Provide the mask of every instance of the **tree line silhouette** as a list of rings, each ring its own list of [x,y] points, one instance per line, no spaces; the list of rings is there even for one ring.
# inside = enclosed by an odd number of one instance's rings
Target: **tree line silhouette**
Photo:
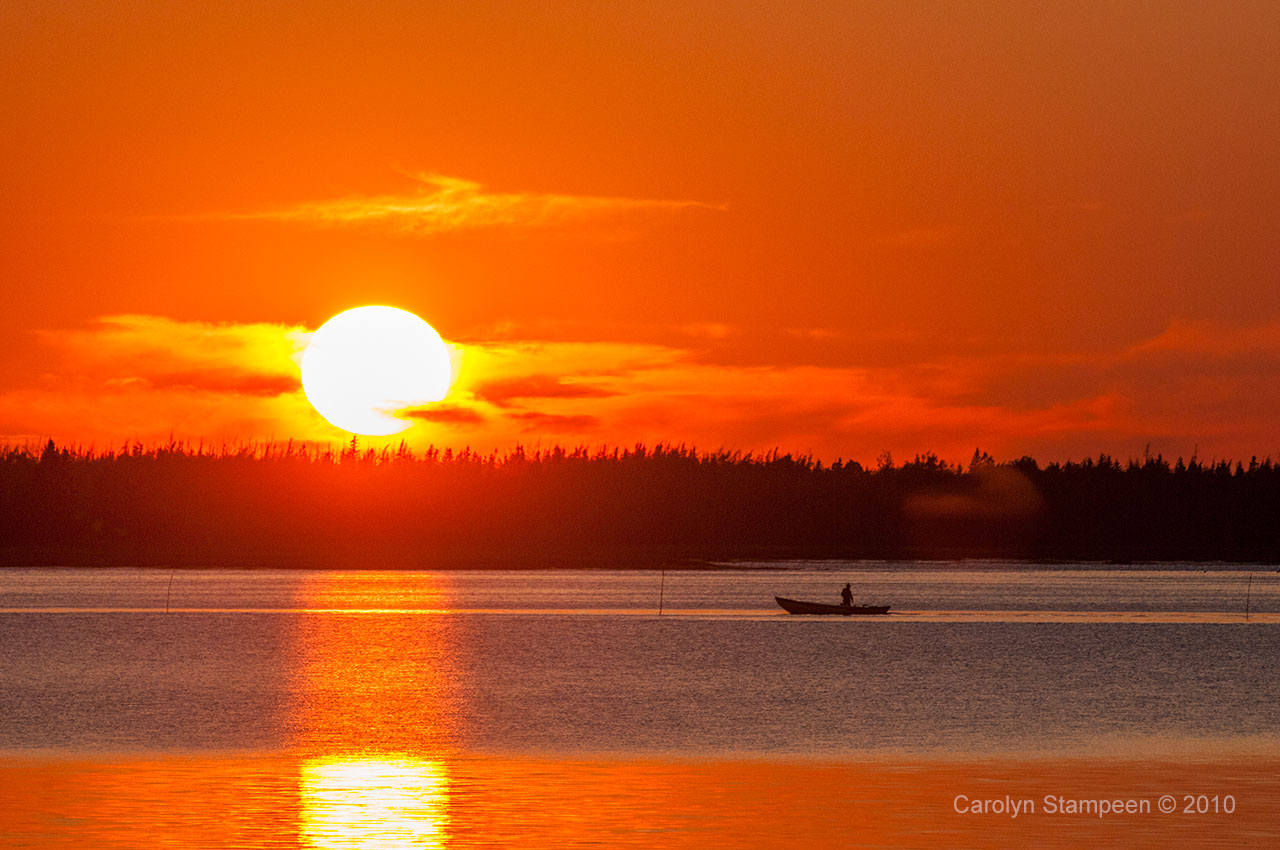
[[[683,446],[525,450],[486,454],[465,450],[360,449],[355,441],[341,452],[290,443],[207,448],[175,444],[97,452],[47,445],[40,451],[22,446],[0,447],[0,563],[11,565],[125,565],[386,567],[643,565],[746,558],[1011,558],[1124,562],[1152,560],[1280,561],[1280,463],[1170,461],[1158,455],[1123,462],[1108,456],[1042,466],[1029,456],[1002,463],[977,450],[968,465],[949,463],[930,453],[898,465],[886,453],[875,466],[780,453],[702,452]]]

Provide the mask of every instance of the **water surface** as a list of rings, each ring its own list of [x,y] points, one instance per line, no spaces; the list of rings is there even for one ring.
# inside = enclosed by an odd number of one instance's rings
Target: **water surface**
[[[485,846],[497,836],[535,846],[946,846],[959,835],[971,846],[1020,846],[1031,829],[957,814],[950,806],[958,788],[1105,790],[1118,794],[1201,793],[1210,785],[1245,801],[1242,811],[1186,820],[1140,818],[1087,827],[1098,841],[1159,842],[1195,834],[1203,845],[1275,834],[1280,690],[1279,576],[1259,568],[1098,569],[1084,564],[1046,570],[1016,564],[784,564],[706,571],[497,571],[449,573],[196,570],[8,570],[0,572],[0,789],[14,804],[0,820],[0,844],[147,846],[162,831],[178,846]],[[894,605],[895,615],[869,618],[793,617],[774,606],[773,595],[834,601],[847,580],[859,601]],[[1048,846],[1074,846],[1084,833],[1043,817],[1033,823]],[[858,810],[864,830],[854,842],[842,825]],[[742,832],[743,811],[760,821],[754,833]]]

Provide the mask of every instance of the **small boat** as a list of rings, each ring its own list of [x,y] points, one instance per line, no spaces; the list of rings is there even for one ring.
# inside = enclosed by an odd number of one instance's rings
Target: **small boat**
[[[825,604],[794,600],[781,597],[775,597],[776,602],[790,614],[807,615],[885,615],[889,613],[891,606],[869,606]]]

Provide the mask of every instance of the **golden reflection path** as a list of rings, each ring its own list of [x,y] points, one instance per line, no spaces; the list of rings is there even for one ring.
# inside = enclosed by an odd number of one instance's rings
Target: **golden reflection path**
[[[299,766],[298,833],[301,846],[321,850],[358,847],[385,850],[443,847],[448,843],[450,776],[442,757],[450,753],[461,713],[455,684],[458,671],[441,620],[435,617],[350,614],[331,611],[349,605],[357,594],[362,604],[379,603],[366,575],[352,577],[341,574],[314,574],[303,583],[297,607],[314,612],[298,617],[298,660],[292,689],[294,746],[305,754]],[[423,595],[436,596],[434,588],[423,588]]]
[[[411,758],[358,759],[323,757],[305,760],[301,765],[299,833],[303,846],[320,850],[357,847],[372,850],[407,850],[411,848],[440,848],[445,846],[449,821],[447,808],[449,783],[448,771],[443,763]]]
[[[884,847],[916,850],[1111,847],[1167,850],[1174,848],[1274,847],[1280,840],[1280,762],[1273,754],[1201,760],[1044,758],[943,761],[901,759],[838,764],[650,759],[463,757],[440,764],[408,757],[299,759],[285,756],[55,759],[0,756],[0,846],[51,848],[328,848],[519,847],[525,850],[584,848],[813,848]],[[1234,812],[1098,815],[1033,813],[960,814],[954,800],[962,794],[971,799],[1141,798],[1155,803],[1161,795],[1234,796]]]

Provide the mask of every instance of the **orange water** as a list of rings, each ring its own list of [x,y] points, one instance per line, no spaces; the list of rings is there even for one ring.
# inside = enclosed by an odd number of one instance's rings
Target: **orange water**
[[[407,755],[351,754],[339,757],[217,756],[107,759],[0,758],[0,844],[7,846],[131,848],[200,847],[408,848],[508,846],[526,848],[611,847],[752,848],[789,847],[1266,847],[1280,839],[1280,761],[1265,759],[1179,763],[1119,760],[1006,760],[815,764],[790,762],[500,758],[432,759]],[[1047,814],[1042,803],[1045,794],[1074,800],[1103,798],[1150,801],[1151,813],[1129,815]],[[976,799],[1030,798],[1041,805],[1034,814],[957,814],[956,796]],[[1162,794],[1174,794],[1182,810],[1186,795],[1219,795],[1219,813],[1157,812]],[[1234,813],[1221,812],[1224,795],[1232,795]]]
[[[714,608],[719,578],[684,576],[673,582],[683,613],[661,619],[643,613],[639,586],[631,575],[429,577],[351,574],[257,575],[223,571],[185,577],[183,612],[166,615],[152,603],[164,584],[150,574],[40,574],[8,580],[0,621],[0,847],[721,848],[828,847],[1265,847],[1280,844],[1280,738],[1273,714],[1280,690],[1272,671],[1280,649],[1273,601],[1250,623],[1223,608],[1222,577],[1136,576],[941,576],[928,592],[954,602],[997,595],[1007,581],[1019,607],[958,613],[940,607],[894,620],[851,622]],[[1049,813],[1045,796],[1075,801],[1129,801],[1148,810],[1106,815]],[[1037,811],[956,812],[976,801],[1033,800]],[[1149,610],[1103,607],[1143,586]],[[544,607],[482,614],[505,596]],[[595,600],[595,608],[564,608],[569,599]],[[1174,813],[1158,810],[1163,795],[1172,795]],[[767,587],[758,575],[741,585]]]

